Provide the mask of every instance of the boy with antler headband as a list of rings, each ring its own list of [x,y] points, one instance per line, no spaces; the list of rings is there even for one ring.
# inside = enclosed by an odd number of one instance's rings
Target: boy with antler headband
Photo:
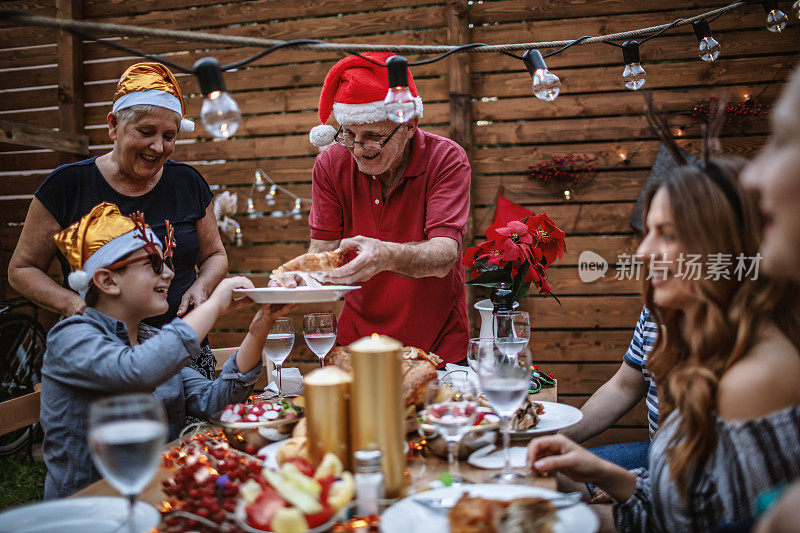
[[[98,399],[119,393],[150,392],[164,404],[169,423],[169,439],[175,439],[182,428],[186,412],[204,418],[223,409],[226,404],[246,400],[261,371],[261,350],[275,317],[288,309],[281,306],[266,306],[258,311],[241,346],[226,362],[219,378],[211,382],[188,365],[218,317],[251,302],[232,300],[232,289],[254,287],[246,277],[224,279],[207,300],[182,318],[176,318],[159,330],[140,323],[145,318],[163,313],[167,310],[167,291],[174,274],[172,268],[172,229],[168,221],[165,250],[162,256],[159,238],[145,223],[141,212],[125,217],[114,204],[101,203],[80,220],[54,236],[56,243],[68,259],[73,270],[68,279],[70,286],[87,300],[88,307],[82,315],[75,315],[60,322],[49,331],[42,373],[41,422],[44,432],[43,452],[48,471],[45,484],[45,498],[67,496],[101,478],[92,465],[87,442],[87,416],[89,404]]]

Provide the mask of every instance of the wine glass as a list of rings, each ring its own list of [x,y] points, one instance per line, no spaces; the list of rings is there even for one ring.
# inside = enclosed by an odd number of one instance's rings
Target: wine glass
[[[131,533],[136,531],[134,520],[134,507],[138,496],[155,474],[167,436],[167,426],[166,415],[162,404],[149,394],[130,394],[111,397],[90,404],[88,424],[88,439],[94,464],[106,480],[115,488],[129,499],[129,511],[128,528]]]
[[[316,354],[320,361],[320,366],[324,367],[324,359],[335,343],[336,339],[336,315],[333,313],[314,313],[304,315],[303,320],[303,331],[306,342],[310,349]]]
[[[426,401],[425,420],[435,428],[439,434],[447,443],[449,471],[454,485],[470,483],[461,476],[458,459],[458,449],[462,438],[475,420],[479,406],[476,388],[463,374],[458,375],[450,374],[442,382],[434,381],[429,383],[426,393]]]
[[[497,345],[500,350],[507,355],[512,355],[523,349],[528,343],[530,339],[530,322],[528,313],[521,311],[509,311],[495,314],[493,318],[493,330],[494,336],[497,340]]]
[[[295,338],[295,332],[292,317],[279,317],[276,320],[266,339],[262,353],[275,364],[278,380],[278,402],[283,403],[282,378],[282,365],[289,355],[292,349]]]
[[[478,358],[481,350],[494,348],[496,341],[495,337],[479,337],[468,340],[467,361],[469,366],[472,371],[477,373]]]
[[[492,347],[485,346],[479,350],[477,364],[477,371],[482,393],[502,419],[503,445],[505,460],[503,469],[491,479],[501,483],[514,483],[526,477],[512,470],[509,451],[510,425],[513,416],[523,402],[528,392],[530,381],[531,356],[529,349],[524,348],[515,353],[508,354],[501,346],[499,342]]]

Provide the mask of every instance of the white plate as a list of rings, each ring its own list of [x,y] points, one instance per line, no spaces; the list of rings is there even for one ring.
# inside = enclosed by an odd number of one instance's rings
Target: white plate
[[[510,437],[516,439],[531,438],[535,436],[551,434],[557,431],[571,426],[580,421],[583,417],[582,411],[572,406],[560,403],[545,401],[537,401],[537,403],[542,404],[544,408],[544,413],[540,415],[538,424],[534,428],[523,431],[510,431]]]
[[[246,289],[233,289],[234,296],[246,296],[251,298],[254,302],[262,304],[277,304],[310,303],[328,302],[335,301],[344,296],[347,292],[362,288],[359,286],[331,285],[332,286],[312,287],[301,286],[295,288],[273,287]]]
[[[0,513],[0,533],[100,533],[127,532],[128,508],[128,500],[120,497],[84,497],[53,500],[23,506]],[[160,513],[149,504],[138,501],[135,507],[135,524],[137,532],[149,532],[158,526],[161,520]]]
[[[522,485],[476,484],[464,486],[435,489],[401,500],[390,507],[381,515],[380,528],[381,533],[407,533],[412,531],[416,533],[445,533],[450,529],[446,511],[433,511],[413,501],[416,496],[427,498],[457,498],[466,491],[471,495],[490,499],[507,500],[523,497],[534,497],[553,498],[560,493],[542,488]],[[554,533],[595,533],[599,527],[599,520],[586,504],[582,503],[557,511],[557,522],[554,527]]]
[[[499,469],[503,468],[505,461],[505,455],[503,450],[496,447],[495,444],[490,444],[472,453],[467,460],[470,465],[480,468],[489,469]],[[512,446],[508,448],[511,461],[511,467],[515,469],[526,469],[527,447],[516,446]]]

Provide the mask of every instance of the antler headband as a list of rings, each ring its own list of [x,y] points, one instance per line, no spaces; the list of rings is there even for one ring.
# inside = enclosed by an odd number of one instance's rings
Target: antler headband
[[[151,239],[146,230],[146,225],[144,215],[141,211],[136,211],[130,215],[130,218],[133,222],[138,233],[135,236],[145,242],[143,247],[147,254],[158,254],[157,245],[158,243]]]

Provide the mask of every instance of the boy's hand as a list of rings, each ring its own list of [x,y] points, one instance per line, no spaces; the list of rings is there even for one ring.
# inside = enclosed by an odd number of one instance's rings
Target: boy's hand
[[[254,302],[247,297],[236,300],[233,299],[233,289],[249,289],[254,288],[252,281],[242,276],[238,276],[224,279],[220,282],[209,298],[217,307],[220,316],[246,306],[250,305]]]
[[[296,304],[266,304],[259,309],[252,321],[249,330],[250,333],[265,338],[271,329],[275,321],[278,317],[287,315],[296,309],[299,306]]]

